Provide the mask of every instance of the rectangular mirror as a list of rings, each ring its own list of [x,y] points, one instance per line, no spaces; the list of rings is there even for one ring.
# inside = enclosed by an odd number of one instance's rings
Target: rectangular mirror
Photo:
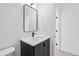
[[[26,32],[33,32],[37,31],[38,27],[38,19],[37,10],[30,6],[26,4],[23,6],[23,31]]]

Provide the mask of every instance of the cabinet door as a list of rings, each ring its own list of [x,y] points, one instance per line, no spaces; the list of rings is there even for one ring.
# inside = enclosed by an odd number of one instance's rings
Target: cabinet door
[[[33,47],[21,41],[21,56],[33,56],[34,51],[33,53]]]
[[[49,56],[50,54],[50,39],[46,40],[44,43],[43,41],[44,53],[45,56]]]
[[[41,44],[36,45],[34,50],[35,54],[34,52],[35,56],[44,56],[44,50],[43,43],[39,43]]]
[[[49,56],[49,51],[50,53],[49,48],[50,50],[49,43],[49,39],[45,41],[37,45],[36,45],[34,50],[35,52],[35,56]]]

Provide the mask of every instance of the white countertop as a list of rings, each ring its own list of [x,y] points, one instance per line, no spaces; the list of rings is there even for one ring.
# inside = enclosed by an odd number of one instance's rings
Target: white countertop
[[[41,36],[43,35],[34,37],[23,38],[21,39],[22,41],[32,46],[34,46],[48,39],[49,38],[51,37],[49,36]]]

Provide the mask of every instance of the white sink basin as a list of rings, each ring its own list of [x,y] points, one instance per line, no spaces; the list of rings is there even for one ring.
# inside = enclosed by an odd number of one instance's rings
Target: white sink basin
[[[21,40],[26,43],[32,46],[34,46],[48,39],[49,38],[51,37],[49,36],[38,35],[34,37],[22,38]]]

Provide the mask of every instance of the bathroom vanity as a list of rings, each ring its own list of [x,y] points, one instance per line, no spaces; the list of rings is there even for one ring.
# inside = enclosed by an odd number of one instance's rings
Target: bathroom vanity
[[[36,37],[34,38],[32,37],[28,38],[25,38],[21,39],[20,43],[21,41],[21,56],[49,56],[50,54],[50,37],[42,37],[44,38]]]
[[[35,32],[39,31],[38,30],[38,13],[37,9],[33,8],[33,7],[26,4],[23,6],[23,30],[25,33],[32,32],[32,36],[33,37],[23,38],[20,40],[21,44],[21,56],[49,56],[50,54],[50,37],[48,36],[41,36],[43,35],[39,36],[40,35],[34,36]]]

